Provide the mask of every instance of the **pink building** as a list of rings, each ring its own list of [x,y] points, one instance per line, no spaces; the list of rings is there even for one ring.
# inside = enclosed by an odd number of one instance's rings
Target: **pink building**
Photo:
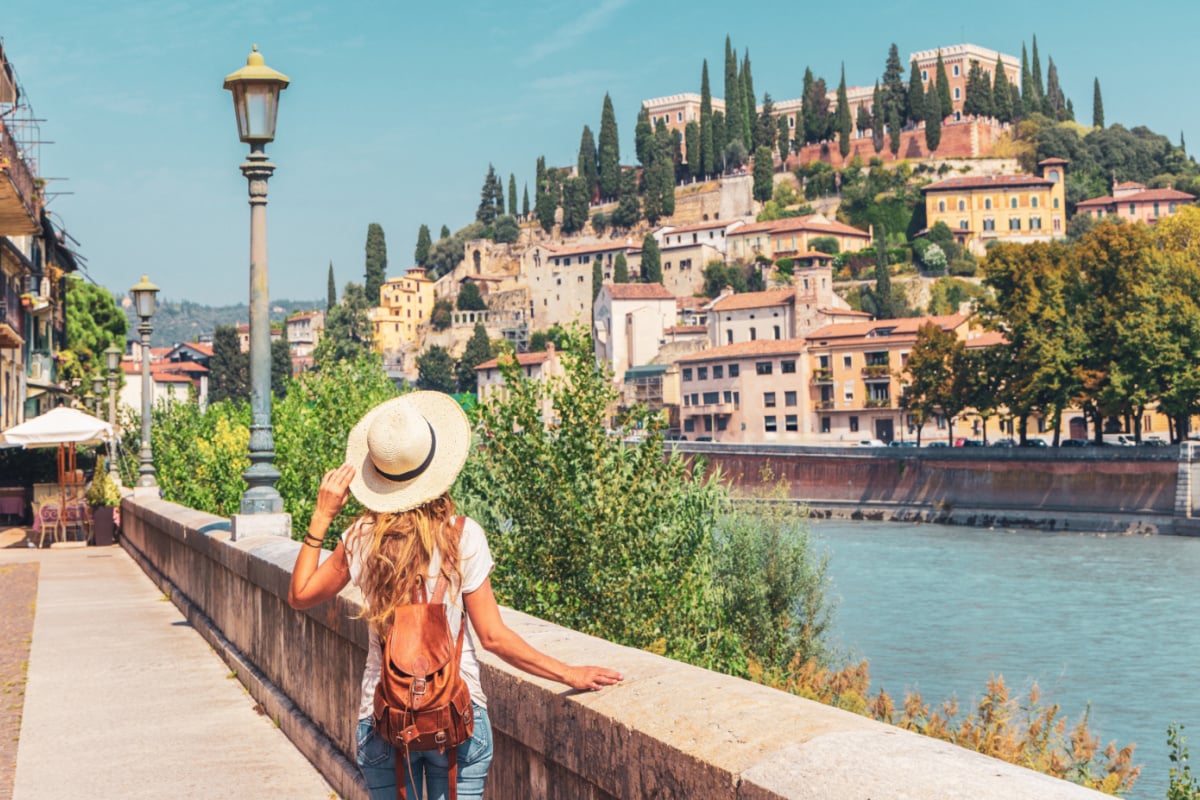
[[[1111,195],[1089,199],[1077,204],[1075,213],[1089,215],[1097,219],[1112,216],[1132,222],[1140,221],[1152,226],[1162,217],[1174,214],[1181,206],[1194,204],[1196,196],[1170,188],[1149,189],[1143,184],[1135,182],[1118,182],[1114,179]]]

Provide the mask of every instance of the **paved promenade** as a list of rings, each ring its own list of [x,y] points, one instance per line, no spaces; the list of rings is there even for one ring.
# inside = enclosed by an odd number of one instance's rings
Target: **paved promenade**
[[[119,546],[60,549],[0,548],[0,566],[39,562],[35,617],[12,797],[16,800],[163,798],[277,798],[327,800],[337,795],[257,706],[222,661]]]

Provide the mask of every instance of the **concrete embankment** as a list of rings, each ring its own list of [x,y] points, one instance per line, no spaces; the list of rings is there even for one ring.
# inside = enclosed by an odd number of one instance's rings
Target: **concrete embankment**
[[[680,442],[667,445],[689,458],[702,458],[709,472],[718,471],[722,480],[742,496],[761,496],[765,487],[775,486],[782,497],[807,504],[816,515],[825,517],[1030,528],[1061,531],[1199,534],[1200,464],[1196,464],[1194,446],[1060,449],[1050,448],[836,448],[783,445],[736,445]]]

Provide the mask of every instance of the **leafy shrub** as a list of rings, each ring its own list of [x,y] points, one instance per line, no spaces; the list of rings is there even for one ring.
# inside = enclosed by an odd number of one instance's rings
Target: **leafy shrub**
[[[948,268],[951,275],[967,277],[975,276],[977,269],[976,263],[973,259],[959,258],[951,261]]]
[[[810,240],[809,245],[811,250],[824,253],[831,255],[837,255],[840,251],[840,247],[836,237],[830,236],[820,236]]]

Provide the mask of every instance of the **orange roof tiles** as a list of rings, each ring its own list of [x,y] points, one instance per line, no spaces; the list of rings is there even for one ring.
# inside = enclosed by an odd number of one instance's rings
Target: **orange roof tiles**
[[[755,292],[738,293],[726,296],[715,303],[712,307],[712,311],[729,311],[789,304],[795,302],[795,291],[791,288],[784,288]]]
[[[989,176],[954,177],[922,187],[923,192],[955,191],[979,189],[1027,188],[1032,187],[1052,186],[1053,182],[1047,178],[1029,175],[995,175]]]
[[[1170,188],[1151,189],[1126,195],[1116,199],[1112,195],[1087,199],[1076,204],[1077,208],[1087,208],[1095,206],[1106,206],[1132,202],[1136,203],[1162,201],[1175,201],[1189,203],[1195,200],[1196,196]]]
[[[804,348],[804,339],[788,339],[786,340],[759,340],[736,343],[717,347],[684,356],[678,359],[679,363],[688,363],[724,359],[777,355],[800,354]]]
[[[963,324],[967,319],[966,315],[955,314],[951,315],[878,320],[866,322],[840,323],[825,326],[812,333],[807,337],[810,342],[816,340],[870,338],[883,340],[891,336],[916,335],[920,327],[931,322],[939,325],[946,330],[952,330]],[[890,334],[880,335],[875,332],[890,328]]]
[[[965,344],[967,348],[982,348],[1000,345],[1007,344],[1007,341],[1002,333],[997,331],[987,331],[971,337],[966,340]]]
[[[768,232],[772,233],[782,233],[794,231],[802,231],[830,233],[841,235],[860,237],[865,239],[870,237],[867,232],[833,220],[829,220],[819,215],[808,215],[800,217],[794,217],[742,226],[731,232],[729,236],[740,236],[750,233]]]
[[[520,366],[528,366],[542,364],[549,360],[552,354],[551,352],[533,352],[529,353],[520,353],[515,355],[517,362]],[[499,364],[499,359],[495,358],[477,365],[476,370],[496,368]]]
[[[660,283],[609,283],[605,284],[613,300],[675,300],[675,296]]]
[[[732,223],[726,221],[711,221],[707,222],[697,223],[675,227],[664,231],[664,235],[669,235],[720,228],[724,228]]]
[[[683,334],[707,334],[707,327],[703,325],[679,325],[666,328],[664,332],[670,334],[682,335]]]

